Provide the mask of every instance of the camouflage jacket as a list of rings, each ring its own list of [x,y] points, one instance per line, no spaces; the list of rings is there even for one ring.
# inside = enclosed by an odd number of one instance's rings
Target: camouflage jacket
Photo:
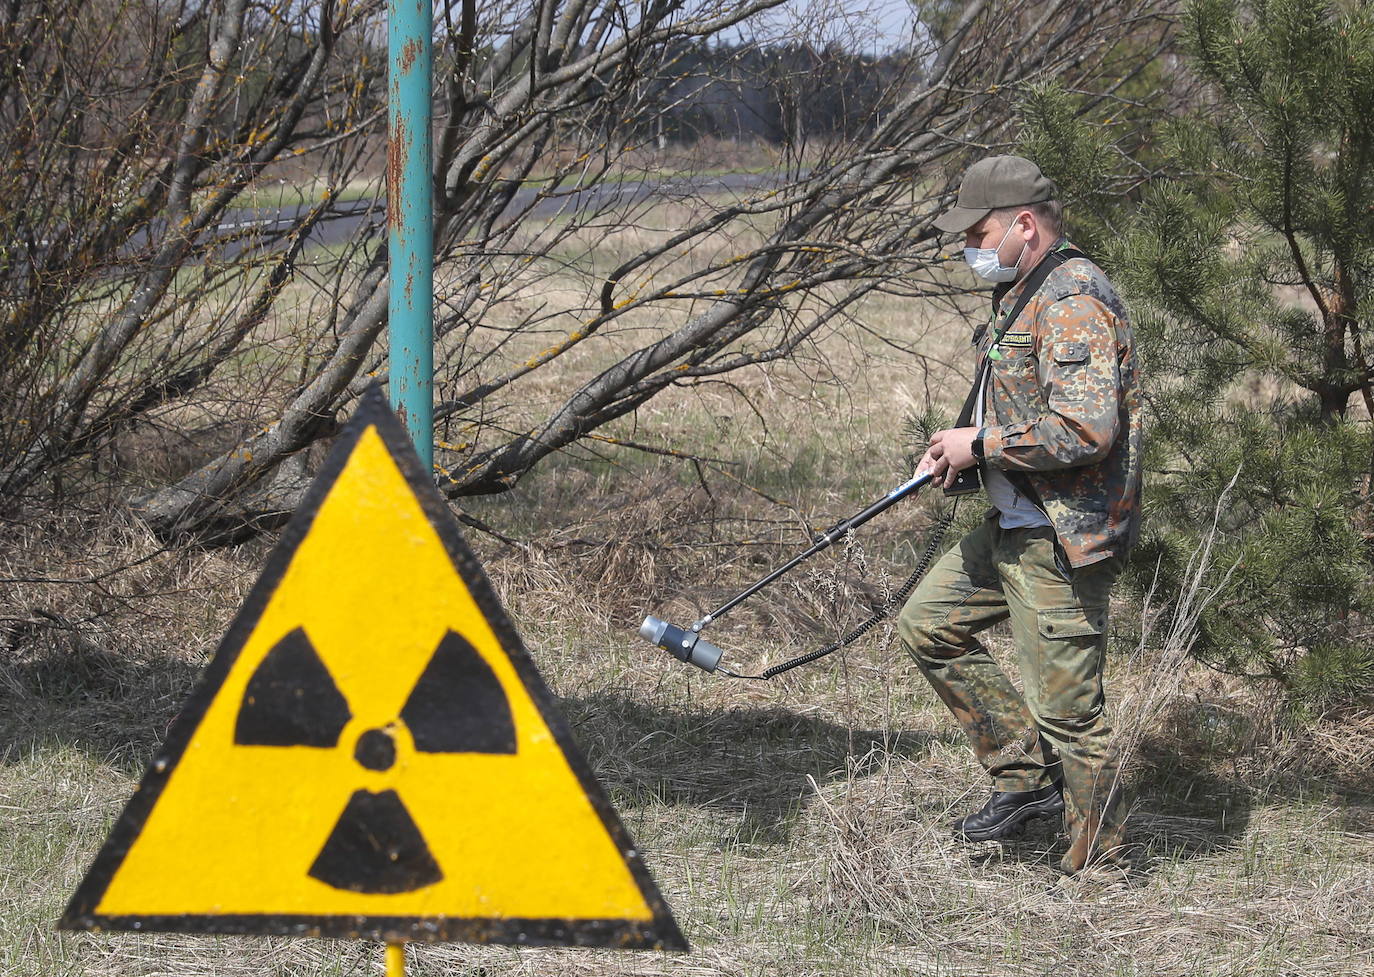
[[[1139,531],[1141,479],[1142,417],[1136,353],[1125,307],[1101,269],[1085,258],[1074,258],[1051,272],[1037,295],[1030,300],[998,344],[1002,359],[993,359],[984,400],[984,455],[987,463],[1000,469],[1046,513],[1072,566],[1084,566],[1127,551]],[[1025,278],[1000,297],[998,321],[1012,310]],[[986,355],[996,330],[989,327],[979,341],[979,355]]]

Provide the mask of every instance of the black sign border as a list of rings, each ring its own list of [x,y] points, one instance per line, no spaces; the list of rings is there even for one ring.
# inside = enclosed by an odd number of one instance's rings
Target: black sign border
[[[57,924],[59,929],[155,931],[216,934],[279,935],[406,942],[465,942],[533,946],[566,946],[687,951],[687,943],[632,840],[580,750],[480,564],[460,536],[455,519],[415,451],[409,436],[376,385],[364,392],[358,410],[341,433],[266,561],[265,568],[226,632],[195,691],[191,694]],[[485,917],[267,914],[102,915],[95,911],[211,704],[364,433],[375,427],[476,603],[504,650],[625,862],[652,912],[652,920]]]

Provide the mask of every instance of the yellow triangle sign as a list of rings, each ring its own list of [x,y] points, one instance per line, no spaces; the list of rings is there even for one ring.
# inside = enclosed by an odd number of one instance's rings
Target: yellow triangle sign
[[[547,689],[399,423],[375,389],[343,432],[172,730],[66,910],[60,926],[183,931],[686,949],[684,939],[623,826],[557,712]]]

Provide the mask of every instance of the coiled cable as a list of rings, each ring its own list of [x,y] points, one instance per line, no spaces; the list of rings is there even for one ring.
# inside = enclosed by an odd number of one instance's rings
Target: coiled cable
[[[888,616],[894,608],[904,604],[928,569],[947,531],[954,521],[960,499],[955,498],[948,514],[938,523],[924,552],[912,573],[898,590],[893,594],[868,618],[838,640],[822,648],[767,668],[762,673],[755,675],[742,674],[719,665],[716,670],[732,678],[755,680],[769,680],[778,675],[796,668],[819,660],[852,643],[869,632]]]

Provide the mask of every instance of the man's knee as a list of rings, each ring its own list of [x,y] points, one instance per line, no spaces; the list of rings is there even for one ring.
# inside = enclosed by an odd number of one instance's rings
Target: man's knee
[[[1069,684],[1061,684],[1051,681],[1040,690],[1040,694],[1027,696],[1028,704],[1037,723],[1043,732],[1053,740],[1062,743],[1070,743],[1101,732],[1106,726],[1105,698],[1101,679],[1099,675]]]
[[[1105,710],[1100,707],[1079,712],[1065,709],[1043,708],[1037,709],[1031,705],[1032,713],[1040,730],[1054,742],[1058,744],[1073,743],[1099,731],[1105,724]]]
[[[952,623],[949,604],[930,600],[919,589],[903,608],[897,619],[897,630],[910,655],[920,664],[935,664],[958,657],[977,647],[968,628]]]
[[[991,566],[990,547],[986,528],[968,534],[929,569],[897,617],[897,631],[910,653],[920,665],[934,665],[981,649],[973,635],[1006,615],[1005,602]]]

